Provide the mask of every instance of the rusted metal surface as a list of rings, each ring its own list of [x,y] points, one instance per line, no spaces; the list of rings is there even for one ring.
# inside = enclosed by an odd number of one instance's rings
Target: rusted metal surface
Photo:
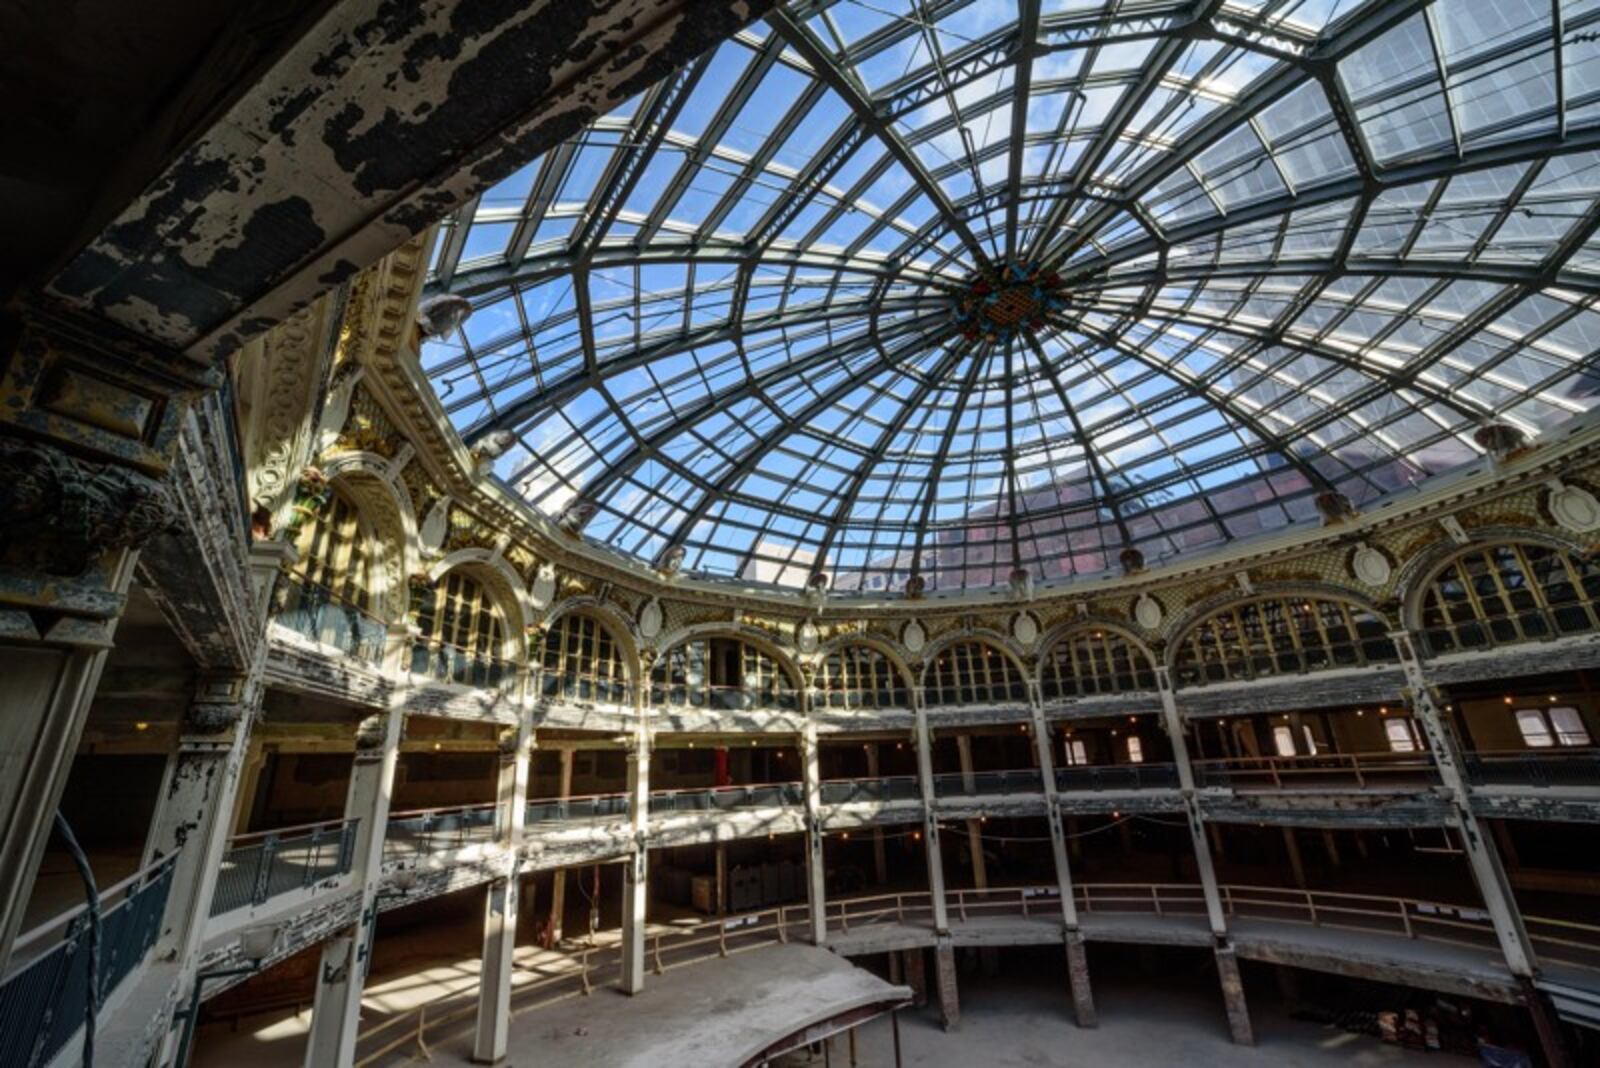
[[[352,0],[331,10],[48,284],[46,292],[67,304],[118,324],[162,348],[182,351],[204,364],[215,361],[416,234],[468,198],[649,86],[775,5],[775,0],[575,0],[456,2],[421,5],[390,0]]]

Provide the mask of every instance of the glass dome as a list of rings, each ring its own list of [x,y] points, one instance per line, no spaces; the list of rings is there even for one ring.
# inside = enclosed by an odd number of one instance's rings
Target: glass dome
[[[822,572],[837,592],[1004,586],[1019,569],[1041,582],[1111,569],[1129,546],[1152,562],[1316,518],[1318,497],[1336,491],[1358,506],[1478,456],[1474,432],[1495,421],[1535,434],[1594,404],[1600,172],[1600,1],[1230,0],[1202,4],[1069,0],[795,0],[501,182],[442,226],[432,257],[429,292],[465,295],[475,307],[461,334],[424,344],[423,366],[463,438],[497,455],[494,472],[544,514],[582,516],[585,537],[650,563],[681,547],[687,571],[798,588]]]

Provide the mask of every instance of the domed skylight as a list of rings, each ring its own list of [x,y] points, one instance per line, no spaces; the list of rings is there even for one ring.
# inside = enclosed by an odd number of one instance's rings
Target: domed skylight
[[[899,589],[916,573],[932,591],[1003,585],[1019,566],[1041,581],[1111,569],[1129,545],[1151,562],[1315,518],[1317,495],[1336,490],[1357,506],[1475,457],[1474,429],[1496,420],[1535,434],[1594,404],[1600,172],[1600,4],[1518,0],[1302,0],[1181,3],[1054,0],[796,0],[499,184],[444,225],[434,251],[429,290],[467,295],[476,307],[461,336],[426,343],[423,365],[464,438],[506,445],[495,472],[545,514],[589,502],[585,536],[648,562],[681,545],[687,570],[795,588],[823,570],[836,591]]]

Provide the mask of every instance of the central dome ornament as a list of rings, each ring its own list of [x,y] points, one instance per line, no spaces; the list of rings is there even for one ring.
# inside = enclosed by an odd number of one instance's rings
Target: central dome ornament
[[[980,271],[956,299],[952,320],[955,333],[969,341],[1006,342],[1023,330],[1036,331],[1044,327],[1047,314],[1065,305],[1061,292],[1061,277],[1056,271],[1030,264],[1009,263]]]

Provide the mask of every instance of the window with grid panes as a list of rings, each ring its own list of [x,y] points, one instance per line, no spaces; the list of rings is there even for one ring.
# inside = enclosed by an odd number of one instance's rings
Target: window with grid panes
[[[909,708],[910,700],[904,678],[887,655],[869,645],[847,644],[829,653],[820,664],[814,678],[813,702],[816,706],[831,709],[854,709]]]
[[[298,561],[295,570],[308,585],[338,601],[364,612],[370,612],[371,567],[370,556],[362,531],[357,507],[335,488],[327,509],[322,515],[304,524],[295,536]]]
[[[1179,645],[1176,669],[1178,682],[1186,684],[1295,674],[1337,667],[1396,661],[1397,654],[1383,621],[1361,607],[1341,601],[1297,598],[1265,598],[1223,608],[1191,629]]]
[[[1434,653],[1489,647],[1592,631],[1600,627],[1594,604],[1600,593],[1600,570],[1587,560],[1565,550],[1524,543],[1516,543],[1473,549],[1455,558],[1431,582],[1425,594],[1422,609],[1422,637],[1427,648]]]
[[[937,655],[929,669],[924,691],[926,703],[931,706],[1025,701],[1027,697],[1024,680],[1012,661],[997,649],[983,642],[961,642],[947,647]]]
[[[1043,699],[1050,699],[1155,689],[1154,671],[1146,654],[1125,637],[1113,631],[1084,629],[1072,632],[1051,646],[1045,656],[1041,678]]]
[[[581,613],[568,613],[557,620],[546,635],[542,655],[541,691],[545,697],[556,697],[613,704],[627,704],[629,700],[627,671],[619,646],[608,629],[597,618]]]
[[[653,707],[705,707],[730,710],[765,708],[796,710],[799,706],[798,695],[791,677],[772,657],[748,643],[732,638],[691,639],[672,648],[658,660],[651,673],[650,702]]]
[[[413,649],[412,671],[444,681],[477,686],[496,686],[512,678],[512,668],[502,658],[507,632],[498,607],[483,584],[461,570],[448,571],[422,599],[416,616],[420,635]]]

